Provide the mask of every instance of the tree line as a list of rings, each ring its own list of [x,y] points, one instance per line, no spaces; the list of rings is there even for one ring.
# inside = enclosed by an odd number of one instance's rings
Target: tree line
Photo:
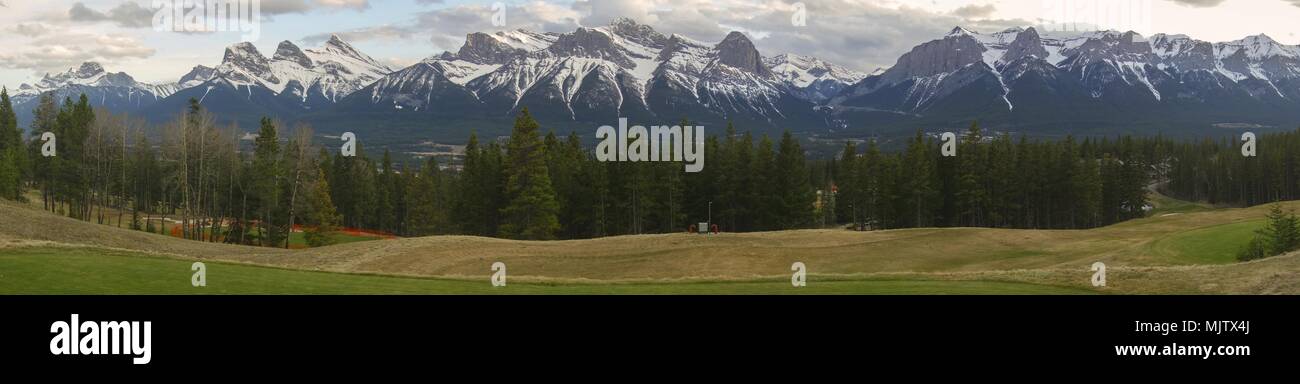
[[[962,136],[956,145],[956,156],[942,156],[940,141],[919,131],[899,153],[882,153],[874,141],[867,143],[864,152],[857,143],[848,143],[839,158],[825,163],[816,181],[837,192],[824,222],[852,223],[858,229],[879,229],[925,227],[982,227],[1044,229],[1069,229],[1092,228],[1143,216],[1148,208],[1146,188],[1153,175],[1150,158],[1143,153],[1143,141],[1129,137],[1112,140],[1085,139],[1080,143],[1070,136],[1060,141],[1032,141],[1025,137],[1015,138],[1008,134],[985,135],[976,122]]]
[[[323,149],[308,125],[289,126],[264,118],[253,136],[234,126],[222,126],[195,101],[175,119],[161,126],[160,141],[151,143],[147,123],[90,107],[87,98],[55,100],[51,94],[40,95],[27,143],[17,125],[7,94],[0,90],[0,196],[11,199],[37,198],[48,211],[88,221],[109,222],[139,230],[163,233],[162,222],[173,222],[179,236],[194,240],[285,247],[293,228],[303,228],[311,245],[329,244],[329,233],[341,227],[363,228],[405,236],[457,234],[524,239],[573,239],[632,234],[682,232],[694,223],[711,222],[727,233],[843,226],[861,229],[968,226],[1010,228],[1073,229],[1101,226],[1143,216],[1148,209],[1147,188],[1164,180],[1171,193],[1229,200],[1235,192],[1188,180],[1218,180],[1208,175],[1244,176],[1234,169],[1251,161],[1223,159],[1221,144],[1181,143],[1159,137],[1045,140],[986,133],[975,123],[958,140],[956,156],[944,157],[939,139],[919,131],[896,152],[883,151],[879,141],[848,142],[837,158],[811,161],[789,130],[775,138],[727,127],[723,133],[705,138],[706,167],[700,173],[684,173],[677,162],[599,162],[583,146],[580,136],[544,130],[525,108],[518,114],[508,140],[482,140],[471,134],[462,156],[397,162],[386,149],[374,160],[360,144],[354,157]],[[58,156],[41,157],[39,136],[46,131],[57,134]],[[1294,165],[1290,157],[1275,155],[1285,168]],[[1266,156],[1273,147],[1269,137],[1260,148]],[[1300,147],[1300,135],[1281,136]],[[1299,171],[1283,178],[1295,186]],[[1260,201],[1290,195],[1263,194]],[[240,147],[251,138],[251,149]]]
[[[1171,144],[1169,150],[1170,181],[1165,188],[1166,193],[1185,200],[1202,201],[1217,205],[1238,206],[1253,206],[1279,201],[1300,199],[1300,130],[1259,135],[1256,141],[1255,156],[1245,156],[1242,152],[1243,143],[1235,137],[1211,138],[1193,142]]]

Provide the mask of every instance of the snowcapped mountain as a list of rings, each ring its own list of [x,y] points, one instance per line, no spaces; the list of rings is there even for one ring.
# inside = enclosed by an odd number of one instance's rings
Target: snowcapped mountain
[[[226,48],[221,63],[214,67],[196,66],[178,81],[175,94],[145,109],[143,113],[158,121],[172,117],[187,106],[190,98],[196,99],[208,109],[231,120],[245,124],[253,124],[263,116],[293,119],[311,111],[324,109],[356,91],[382,78],[392,72],[391,68],[356,49],[336,36],[332,36],[320,48],[302,49],[290,41],[281,42],[269,59],[250,43],[237,43]]]
[[[676,121],[683,118],[720,123],[727,120],[755,122],[770,126],[793,121],[815,121],[822,118],[813,112],[815,103],[866,76],[814,58],[785,55],[766,60],[745,35],[733,32],[714,45],[675,35],[667,36],[629,19],[618,19],[609,25],[592,28],[583,27],[567,34],[544,34],[521,30],[469,34],[459,51],[442,53],[390,74],[339,103],[339,108],[349,113],[419,113],[440,116],[487,118],[506,117],[524,106],[546,122],[608,122],[624,116],[635,120]]]
[[[848,88],[827,103],[843,118],[859,121],[881,121],[914,126],[920,123],[953,123],[978,119],[1004,128],[1024,131],[1045,128],[1068,131],[1105,129],[1112,125],[1123,125],[1127,130],[1146,125],[1169,128],[1178,125],[1202,128],[1218,124],[1241,123],[1265,125],[1285,125],[1300,121],[1300,47],[1283,45],[1263,35],[1231,42],[1209,43],[1184,36],[1159,34],[1148,38],[1133,32],[1102,31],[1078,33],[1040,32],[1034,28],[1015,28],[986,35],[958,27],[942,38],[919,45],[899,59],[896,65]]]
[[[152,104],[176,92],[178,87],[176,84],[153,84],[137,81],[131,76],[122,72],[108,72],[97,62],[87,62],[58,74],[46,74],[35,84],[22,84],[17,90],[11,91],[11,99],[14,104],[20,123],[25,126],[30,123],[32,111],[38,102],[40,94],[51,91],[57,103],[62,103],[65,98],[77,99],[84,93],[92,106],[108,108],[119,111],[132,111]]]
[[[918,45],[891,65],[868,74],[812,57],[791,54],[763,55],[746,35],[734,31],[715,43],[661,33],[627,18],[604,26],[579,28],[569,33],[540,33],[523,30],[469,33],[459,50],[433,55],[409,67],[393,70],[334,36],[315,49],[303,49],[285,40],[268,57],[246,42],[229,46],[217,66],[197,65],[174,84],[147,84],[89,63],[12,92],[21,117],[30,121],[31,105],[39,93],[52,90],[61,98],[86,93],[93,103],[160,121],[175,117],[193,98],[224,119],[252,126],[263,116],[310,122],[324,132],[348,130],[382,132],[396,140],[433,135],[443,140],[463,140],[471,129],[488,135],[507,132],[509,119],[525,106],[547,126],[562,131],[577,131],[627,118],[644,125],[688,120],[713,127],[731,122],[755,130],[790,128],[798,131],[887,135],[934,127],[961,127],[976,119],[990,129],[1038,134],[1109,134],[1123,132],[1205,132],[1226,127],[1293,127],[1300,124],[1300,48],[1260,35],[1215,44],[1186,36],[1112,31],[1062,32],[1019,27],[986,34],[959,27],[941,37]]]
[[[251,43],[240,43],[227,47],[221,64],[211,69],[201,66],[197,67],[183,78],[180,84],[193,87],[261,88],[283,97],[297,99],[307,108],[330,104],[375,81],[392,72],[391,68],[360,52],[336,36],[332,36],[321,48],[304,50],[289,41],[282,41],[271,58],[264,57]]]
[[[860,81],[869,75],[811,57],[791,54],[782,54],[767,58],[763,61],[777,77],[796,89],[804,91],[803,97],[813,100],[823,101],[838,95],[844,88]]]

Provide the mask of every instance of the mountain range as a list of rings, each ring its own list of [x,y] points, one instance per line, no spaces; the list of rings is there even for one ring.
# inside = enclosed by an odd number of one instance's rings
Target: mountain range
[[[176,117],[192,97],[224,119],[252,128],[261,116],[308,121],[324,132],[358,131],[404,143],[413,139],[464,140],[470,130],[492,135],[507,132],[511,116],[525,106],[545,124],[559,131],[583,133],[623,117],[645,125],[683,121],[718,126],[728,122],[759,131],[787,129],[820,135],[857,137],[902,134],[919,129],[959,129],[975,119],[993,130],[1034,134],[1211,133],[1227,128],[1290,128],[1300,125],[1300,47],[1282,44],[1262,34],[1230,42],[1211,43],[1180,35],[1143,36],[1130,31],[1058,32],[1019,27],[985,35],[959,27],[942,37],[916,46],[889,68],[866,74],[812,57],[789,54],[763,55],[746,35],[734,31],[715,44],[662,33],[629,19],[619,19],[608,25],[565,33],[540,33],[522,30],[470,33],[458,51],[438,53],[406,68],[390,68],[334,36],[318,48],[304,50],[285,40],[269,59],[248,42],[228,46],[219,66],[197,66],[173,84],[145,84],[91,62],[21,87],[12,95],[25,125],[39,93],[52,91],[60,98],[85,93],[94,104],[159,122]]]
[[[1158,34],[1148,38],[1133,32],[1041,33],[1034,28],[1016,28],[992,34],[979,34],[958,27],[943,38],[924,43],[901,57],[894,67],[851,86],[825,104],[840,117],[853,122],[900,123],[904,125],[951,125],[978,119],[983,124],[1021,132],[1079,134],[1124,132],[1145,133],[1190,131],[1200,133],[1222,127],[1295,127],[1300,121],[1300,47],[1284,45],[1262,34],[1231,42],[1211,43],[1179,35]]]

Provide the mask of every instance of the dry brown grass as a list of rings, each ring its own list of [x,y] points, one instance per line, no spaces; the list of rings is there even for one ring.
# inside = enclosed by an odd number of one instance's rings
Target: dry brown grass
[[[444,236],[355,243],[298,251],[203,243],[82,222],[56,216],[13,203],[0,203],[0,247],[64,244],[131,250],[196,259],[218,260],[296,269],[378,274],[453,277],[488,276],[492,262],[507,262],[512,277],[554,281],[605,281],[749,280],[788,276],[791,263],[802,260],[812,274],[831,279],[902,278],[1019,281],[1065,286],[1088,287],[1089,265],[1098,260],[1108,264],[1108,291],[1120,293],[1300,293],[1300,256],[1290,255],[1257,262],[1219,266],[1182,266],[1168,255],[1150,251],[1150,244],[1159,238],[1194,229],[1263,217],[1267,207],[1216,210],[1141,219],[1101,229],[1081,231],[1048,231],[963,228],[854,232],[838,230],[810,230],[706,236],[681,234],[627,236],[589,240],[532,242],[461,236]]]

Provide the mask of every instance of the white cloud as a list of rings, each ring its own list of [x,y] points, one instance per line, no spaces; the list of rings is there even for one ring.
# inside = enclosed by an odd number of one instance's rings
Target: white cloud
[[[29,70],[35,73],[50,72],[59,72],[87,61],[95,61],[108,64],[134,59],[148,58],[155,54],[155,49],[146,46],[133,37],[112,34],[100,35],[81,33],[49,34],[36,38],[30,43],[15,49],[0,51],[0,68]]]
[[[261,11],[266,14],[271,15],[294,13],[307,13],[318,10],[336,10],[341,9],[364,10],[370,8],[369,0],[261,0]]]
[[[1222,4],[1226,0],[1167,0],[1177,4],[1186,6],[1195,7],[1213,7]],[[1283,0],[1286,1],[1293,1],[1291,0]]]
[[[151,26],[154,11],[133,2],[123,2],[106,12],[102,12],[88,7],[77,1],[68,12],[69,20],[84,22],[112,22],[122,27],[129,28],[145,28]]]
[[[23,36],[32,37],[43,35],[52,32],[53,28],[47,24],[39,22],[30,22],[28,23],[21,23],[9,28],[12,32]]]
[[[465,4],[416,13],[412,22],[397,24],[389,24],[308,35],[301,39],[308,44],[315,44],[328,39],[331,34],[336,34],[348,42],[360,42],[374,40],[407,40],[422,39],[432,44],[425,56],[435,54],[437,50],[456,50],[463,44],[466,34],[474,32],[521,29],[545,32],[569,32],[577,28],[579,13],[567,7],[541,1],[507,6],[505,10],[505,26],[492,25],[492,17],[496,13],[491,4]]]
[[[720,0],[576,0],[568,5],[537,1],[508,6],[506,10],[506,26],[493,26],[491,22],[494,11],[490,4],[466,4],[441,7],[416,14],[412,22],[389,24],[333,32],[348,41],[386,40],[414,42],[425,39],[434,46],[425,56],[439,50],[456,50],[464,41],[465,35],[472,32],[521,29],[545,32],[570,32],[579,26],[601,26],[619,17],[629,17],[667,34],[675,33],[706,42],[718,42],[729,32],[735,30],[746,32],[765,55],[792,53],[811,55],[864,71],[891,66],[898,57],[919,43],[941,36],[956,25],[983,30],[995,30],[1031,24],[1026,20],[997,18],[998,9],[991,5],[976,5],[951,9],[930,9],[878,0],[808,0],[803,2],[807,24],[799,27],[790,21],[796,9],[796,1]],[[319,33],[303,37],[307,43],[314,44],[327,39],[330,33]]]

